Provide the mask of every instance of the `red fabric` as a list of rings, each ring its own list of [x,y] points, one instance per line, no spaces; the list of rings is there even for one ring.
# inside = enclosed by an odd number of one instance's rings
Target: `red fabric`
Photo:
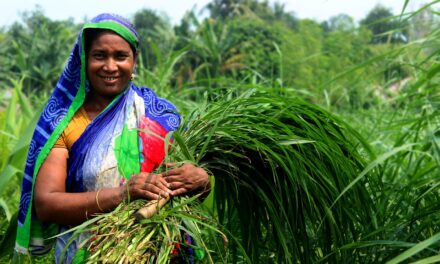
[[[165,156],[165,146],[164,142],[167,131],[157,122],[147,117],[143,117],[141,120],[139,134],[142,141],[142,152],[144,160],[141,163],[141,172],[150,172],[157,168],[162,162]]]

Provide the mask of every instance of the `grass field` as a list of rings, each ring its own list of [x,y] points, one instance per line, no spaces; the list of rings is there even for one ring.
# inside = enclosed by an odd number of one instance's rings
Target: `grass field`
[[[359,61],[351,59],[360,57],[360,46],[339,54],[333,53],[345,47],[348,33],[334,32],[326,35],[325,52],[299,53],[317,44],[312,36],[284,32],[290,41],[270,45],[273,52],[251,53],[257,56],[268,56],[274,60],[271,70],[253,57],[253,61],[245,61],[238,52],[254,52],[251,45],[241,47],[229,46],[231,42],[226,33],[245,29],[250,30],[259,23],[230,24],[227,28],[213,21],[199,24],[200,35],[195,35],[191,42],[193,46],[166,52],[154,46],[156,65],[148,69],[140,62],[136,82],[151,85],[160,94],[176,104],[184,120],[170,155],[177,160],[194,162],[210,171],[216,180],[211,209],[203,209],[200,214],[211,219],[213,228],[195,226],[190,232],[201,228],[199,240],[206,244],[206,248],[218,248],[201,262],[296,263],[435,263],[440,261],[440,65],[440,30],[435,27],[422,38],[401,44],[388,43],[363,47],[366,57]],[[43,91],[29,93],[29,87],[34,81],[27,72],[4,81],[0,90],[0,262],[11,262],[20,187],[27,150],[33,130],[48,93]],[[167,206],[169,215],[156,218],[160,225],[175,221],[182,221],[189,225],[203,218],[187,217],[175,204]],[[223,237],[213,237],[209,230],[221,231],[229,240],[222,254],[218,253]],[[295,50],[287,48],[294,39],[305,45]],[[299,25],[310,30],[318,27],[302,20]],[[352,35],[354,45],[360,42],[361,30]],[[53,261],[51,256],[34,261],[48,263]],[[260,31],[267,35],[271,31],[263,24]],[[166,231],[158,231],[157,236],[166,239]],[[194,62],[199,63],[197,68],[187,68]],[[415,17],[422,9],[407,16]],[[260,66],[251,67],[251,62]]]

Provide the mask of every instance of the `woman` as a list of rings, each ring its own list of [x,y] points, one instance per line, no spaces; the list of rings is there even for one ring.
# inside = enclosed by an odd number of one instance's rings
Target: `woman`
[[[126,20],[118,16],[103,13],[85,24],[79,36],[62,75],[39,120],[32,139],[26,165],[19,211],[16,250],[22,253],[37,255],[46,253],[50,248],[45,239],[81,223],[96,214],[110,211],[126,199],[156,199],[183,194],[187,192],[200,192],[209,188],[209,180],[206,171],[189,164],[173,168],[159,174],[150,173],[163,163],[166,145],[165,138],[168,133],[176,129],[181,121],[173,104],[157,96],[148,88],[134,86],[131,82],[138,54],[139,37],[133,26]],[[84,237],[79,237],[69,247],[64,261],[71,262]],[[57,261],[71,234],[67,233],[58,238],[55,253]]]

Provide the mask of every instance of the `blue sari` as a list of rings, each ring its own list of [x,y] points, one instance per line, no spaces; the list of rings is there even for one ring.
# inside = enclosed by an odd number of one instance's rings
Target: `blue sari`
[[[142,171],[150,172],[159,166],[165,155],[166,144],[164,139],[168,133],[176,129],[180,124],[180,117],[171,103],[157,96],[151,89],[144,87],[137,87],[130,82],[126,89],[99,115],[89,124],[81,136],[74,144],[69,155],[66,188],[66,192],[82,192],[93,191],[101,188],[121,186],[132,174]],[[85,24],[70,55],[64,70],[38,122],[30,145],[24,173],[18,219],[17,239],[15,249],[18,253],[36,255],[46,254],[53,246],[53,239],[47,239],[59,233],[60,229],[58,225],[43,222],[38,219],[33,208],[33,190],[36,177],[40,168],[56,141],[64,130],[75,113],[81,106],[89,89],[85,70],[86,62],[83,34],[84,30],[91,28],[99,28],[113,31],[122,37],[131,45],[137,49],[139,41],[138,35],[134,28],[128,21],[121,17],[109,14],[101,14]]]

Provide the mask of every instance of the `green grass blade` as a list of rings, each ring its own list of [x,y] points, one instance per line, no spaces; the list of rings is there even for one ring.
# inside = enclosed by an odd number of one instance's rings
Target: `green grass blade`
[[[17,213],[15,213],[11,218],[7,229],[4,235],[4,239],[0,242],[0,258],[4,256],[11,255],[13,254],[13,250],[15,243],[17,224]]]
[[[424,264],[439,263],[440,261],[440,255],[435,255],[437,256],[434,256],[426,258],[413,262],[411,263],[414,264]]]
[[[4,212],[6,216],[8,222],[10,221],[12,216],[8,206],[3,198],[0,198],[0,210],[1,208]]]
[[[184,142],[184,141],[181,135],[176,131],[174,132],[173,133],[173,137],[175,141],[176,141],[182,152],[185,158],[190,161],[194,161],[195,160],[193,155],[191,153],[188,148]]]
[[[346,186],[333,203],[331,207],[333,207],[345,193],[349,191],[349,190],[372,170],[377,166],[385,161],[397,153],[403,151],[412,147],[417,144],[405,144],[405,145],[395,148],[387,153],[383,154],[369,164],[368,165],[348,186]]]
[[[406,260],[421,251],[425,249],[431,245],[439,241],[440,239],[440,233],[438,233],[433,236],[417,244],[396,257],[385,263],[390,264],[396,264]]]
[[[23,173],[22,170],[15,167],[10,164],[8,164],[2,171],[0,174],[0,197],[3,197],[5,189],[8,187],[11,181],[17,174],[21,174]]]

